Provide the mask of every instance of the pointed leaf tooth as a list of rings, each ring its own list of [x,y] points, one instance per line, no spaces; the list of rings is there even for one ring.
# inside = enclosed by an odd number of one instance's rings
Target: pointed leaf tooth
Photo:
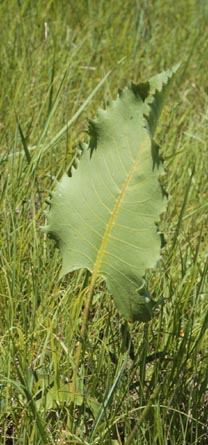
[[[72,165],[71,168],[71,176],[73,176],[74,172],[75,174],[76,169],[74,165]]]
[[[83,152],[82,144],[79,144],[77,151],[79,157],[80,159]]]
[[[97,129],[96,122],[92,120],[90,120],[88,124],[88,133],[90,137],[89,146],[90,152],[91,157],[93,152],[97,147],[97,138],[98,140]]]

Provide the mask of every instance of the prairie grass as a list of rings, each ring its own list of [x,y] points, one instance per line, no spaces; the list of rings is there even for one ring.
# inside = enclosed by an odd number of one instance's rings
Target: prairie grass
[[[122,445],[206,445],[208,441],[207,419],[208,415],[207,329],[208,213],[208,85],[207,81],[208,39],[208,6],[206,0],[164,0],[84,1],[51,1],[11,0],[0,2],[0,27],[1,31],[0,70],[1,97],[0,102],[0,168],[1,172],[0,193],[1,214],[0,277],[0,444],[5,445],[49,444]],[[79,340],[87,277],[85,271],[79,271],[58,280],[61,262],[58,251],[39,229],[45,222],[46,201],[57,180],[70,167],[78,141],[87,139],[87,119],[95,115],[97,108],[116,96],[118,88],[125,86],[128,80],[139,81],[175,64],[180,59],[182,68],[163,112],[156,137],[161,146],[167,173],[163,180],[170,197],[167,213],[162,216],[161,223],[167,242],[156,270],[147,274],[150,289],[156,299],[164,298],[165,302],[149,325],[138,323],[126,325],[119,315],[102,282],[97,283],[84,344],[85,353],[77,376],[77,391],[73,394],[71,383],[75,362],[75,349]]]

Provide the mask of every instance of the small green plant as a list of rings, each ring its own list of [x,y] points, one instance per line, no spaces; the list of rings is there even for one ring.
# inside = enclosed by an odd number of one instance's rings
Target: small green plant
[[[158,179],[163,172],[162,161],[158,148],[153,139],[153,135],[166,93],[177,66],[152,78],[148,82],[136,85],[132,83],[121,93],[117,99],[109,104],[106,110],[99,110],[96,120],[90,122],[89,129],[90,139],[88,144],[82,144],[77,154],[76,167],[72,166],[71,177],[65,175],[52,194],[51,207],[48,217],[49,224],[46,229],[58,242],[63,258],[62,275],[80,268],[87,268],[91,273],[88,289],[88,308],[91,301],[96,280],[100,276],[105,280],[119,310],[126,320],[146,322],[151,319],[155,303],[151,298],[144,284],[145,270],[154,267],[160,256],[160,235],[156,227],[160,214],[166,209],[166,199]]]
[[[76,164],[71,169],[71,177],[65,175],[52,194],[51,207],[48,216],[49,225],[44,229],[57,240],[63,259],[62,275],[85,267],[91,274],[86,287],[86,300],[81,331],[81,338],[85,337],[88,317],[96,282],[99,276],[106,281],[109,290],[120,312],[126,320],[147,322],[152,318],[154,305],[158,304],[151,298],[144,283],[145,270],[154,267],[160,256],[161,241],[157,226],[160,215],[166,208],[166,198],[159,181],[159,177],[163,172],[162,161],[158,147],[153,139],[155,129],[169,85],[178,66],[155,76],[147,82],[136,85],[132,83],[119,95],[117,99],[109,104],[106,110],[99,110],[96,120],[89,123],[89,144],[81,144],[77,153]],[[74,373],[72,391],[76,392],[76,376],[80,361],[82,346],[80,341],[76,354],[76,368]]]

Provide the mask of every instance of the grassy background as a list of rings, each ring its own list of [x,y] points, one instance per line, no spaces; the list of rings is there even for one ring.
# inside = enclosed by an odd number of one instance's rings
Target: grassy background
[[[111,444],[206,445],[208,440],[207,422],[208,412],[207,336],[207,277],[208,155],[207,151],[208,129],[208,83],[207,78],[208,42],[208,6],[206,0],[128,0],[109,2],[88,0],[72,1],[11,0],[0,2],[0,83],[1,87],[0,110],[0,169],[1,173],[0,192],[1,213],[0,278],[0,443],[5,445],[50,444]],[[83,291],[85,272],[77,272],[58,281],[61,260],[53,245],[39,229],[45,222],[46,201],[57,180],[69,168],[77,141],[86,139],[87,119],[95,115],[97,108],[117,93],[130,79],[137,83],[174,64],[179,60],[184,63],[161,117],[156,139],[161,145],[167,171],[164,181],[171,198],[161,224],[168,241],[156,270],[148,274],[149,287],[156,299],[167,297],[165,304],[148,326],[137,323],[128,327],[134,349],[129,357],[122,328],[123,323],[102,283],[97,284],[89,322],[84,361],[79,369],[77,393],[72,395],[71,386],[75,349],[79,336],[85,295]],[[96,92],[96,87],[110,70],[111,74]],[[131,436],[136,424],[138,428],[135,437]]]

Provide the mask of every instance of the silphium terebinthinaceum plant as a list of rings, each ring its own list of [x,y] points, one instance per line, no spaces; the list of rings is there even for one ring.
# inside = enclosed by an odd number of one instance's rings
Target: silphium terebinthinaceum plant
[[[179,66],[174,67],[140,84],[130,83],[105,110],[99,110],[96,119],[89,124],[89,143],[80,145],[77,156],[77,165],[71,169],[71,177],[65,174],[52,193],[51,206],[48,215],[48,226],[44,229],[57,240],[63,260],[62,275],[85,267],[91,274],[87,291],[87,306],[85,318],[87,318],[97,277],[103,277],[120,313],[126,320],[147,322],[151,319],[156,302],[150,296],[145,285],[144,276],[147,269],[154,268],[160,257],[161,239],[157,226],[161,213],[166,209],[167,201],[159,180],[164,171],[159,149],[153,138],[157,122],[172,79]]]

